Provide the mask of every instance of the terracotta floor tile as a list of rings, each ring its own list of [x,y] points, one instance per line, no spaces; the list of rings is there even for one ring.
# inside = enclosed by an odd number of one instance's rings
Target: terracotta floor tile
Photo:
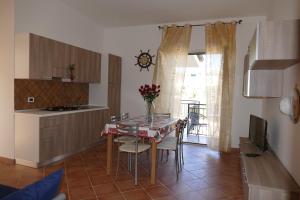
[[[127,169],[127,157],[124,153],[122,157],[118,177],[115,177],[116,167],[116,158],[114,157],[111,177],[106,175],[106,144],[104,143],[90,149],[47,167],[36,169],[19,165],[5,165],[0,163],[0,184],[8,185],[14,187],[23,187],[59,169],[64,168],[65,172],[60,190],[66,193],[70,200],[84,199],[85,200],[145,200],[149,199],[162,200],[187,200],[191,199],[200,200],[243,200],[243,195],[242,182],[240,174],[240,160],[238,150],[231,153],[219,153],[209,149],[204,146],[194,145],[184,145],[185,164],[177,180],[176,175],[174,154],[170,153],[168,162],[158,162],[157,173],[157,183],[151,186],[149,173],[150,165],[150,158],[145,154],[141,154],[138,165],[139,174],[138,179],[139,186],[133,185],[134,177]]]
[[[139,178],[138,182],[142,187],[146,189],[149,188],[153,187],[160,186],[162,185],[160,181],[158,180],[157,179],[155,184],[151,184],[150,179],[149,177],[145,177],[140,179]]]
[[[177,195],[175,195],[175,199],[178,200],[216,200],[214,199],[206,199],[201,193],[197,192],[187,192],[185,193],[181,193]]]
[[[90,168],[86,170],[87,174],[90,176],[106,176],[107,174],[106,175],[106,170],[102,167],[92,167],[94,168]]]
[[[185,193],[186,192],[192,191],[194,190],[185,183],[175,183],[177,184],[167,185],[166,186],[172,193],[173,194]]]
[[[93,186],[94,186],[102,184],[111,183],[113,182],[113,178],[110,176],[90,176],[91,181]]]
[[[119,193],[116,193],[114,194],[100,195],[99,198],[101,200],[124,200],[123,196]]]
[[[107,184],[96,185],[98,186],[93,186],[94,191],[95,191],[98,196],[110,194],[119,193],[119,192],[115,184],[113,183],[105,183]]]
[[[71,188],[78,187],[87,186],[91,186],[91,184],[89,179],[86,175],[85,177],[74,178],[69,181],[67,181],[68,186]]]
[[[155,187],[154,187],[146,189],[147,194],[152,198],[155,199],[155,198],[159,198],[169,196],[171,196],[171,192],[165,187],[163,186],[157,186]]]
[[[135,185],[134,180],[125,180],[123,181],[117,181],[115,182],[117,186],[120,190],[122,192],[130,191],[133,190],[141,189],[141,186],[139,185]]]
[[[138,189],[140,190],[131,191],[123,193],[126,199],[129,200],[148,200],[148,199],[150,200],[151,199],[149,195],[147,195],[147,194],[144,190]]]
[[[69,190],[70,192],[70,196],[71,200],[87,199],[96,198],[95,194],[94,193],[94,192],[91,187],[87,186],[85,186],[83,187],[70,188]]]

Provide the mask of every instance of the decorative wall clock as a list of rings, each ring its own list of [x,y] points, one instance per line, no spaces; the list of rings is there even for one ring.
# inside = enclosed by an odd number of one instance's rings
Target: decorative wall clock
[[[149,71],[149,67],[152,65],[154,65],[153,61],[153,57],[154,59],[155,55],[150,55],[150,51],[148,48],[148,51],[142,52],[144,51],[140,50],[140,54],[137,56],[134,57],[137,59],[137,63],[134,65],[138,65],[140,67],[140,71],[144,70],[142,69],[147,69],[147,71]]]

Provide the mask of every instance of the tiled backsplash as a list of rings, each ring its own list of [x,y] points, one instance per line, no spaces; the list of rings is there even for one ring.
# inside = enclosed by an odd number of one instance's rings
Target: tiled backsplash
[[[59,80],[37,80],[19,79],[15,79],[15,109],[18,110],[23,109],[42,108],[54,106],[62,106],[84,104],[88,104],[89,90],[89,83],[74,83],[62,82]],[[28,103],[27,101],[28,97],[34,97],[34,103]]]

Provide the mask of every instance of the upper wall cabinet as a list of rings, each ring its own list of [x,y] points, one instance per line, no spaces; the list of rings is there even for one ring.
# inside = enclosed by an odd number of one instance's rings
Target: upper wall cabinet
[[[281,97],[282,93],[282,91],[283,75],[282,70],[249,70],[249,54],[247,54],[244,59],[244,75],[243,79],[244,83],[243,90],[243,95],[244,97],[255,98],[272,98]]]
[[[70,79],[70,73],[69,66],[73,64],[75,65],[74,73],[74,82],[95,83],[100,83],[101,77],[101,54],[80,48],[30,33],[18,33],[15,38],[15,78],[26,79],[39,79],[43,80],[50,79],[54,77],[65,79]]]
[[[249,57],[249,66],[251,70],[256,70],[283,69],[293,65],[300,61],[300,20],[285,20],[281,21],[272,22],[274,21],[263,22],[258,24],[255,32],[251,41],[249,45],[248,51]]]

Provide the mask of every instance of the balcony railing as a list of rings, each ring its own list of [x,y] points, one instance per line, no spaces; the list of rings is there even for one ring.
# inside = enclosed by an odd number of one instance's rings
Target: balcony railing
[[[207,116],[207,111],[206,104],[201,104],[200,101],[190,100],[181,100],[181,109],[180,118],[184,118],[188,117],[188,124],[186,132],[187,134],[187,138],[190,134],[197,135],[202,135],[206,136],[207,134],[208,129]]]

